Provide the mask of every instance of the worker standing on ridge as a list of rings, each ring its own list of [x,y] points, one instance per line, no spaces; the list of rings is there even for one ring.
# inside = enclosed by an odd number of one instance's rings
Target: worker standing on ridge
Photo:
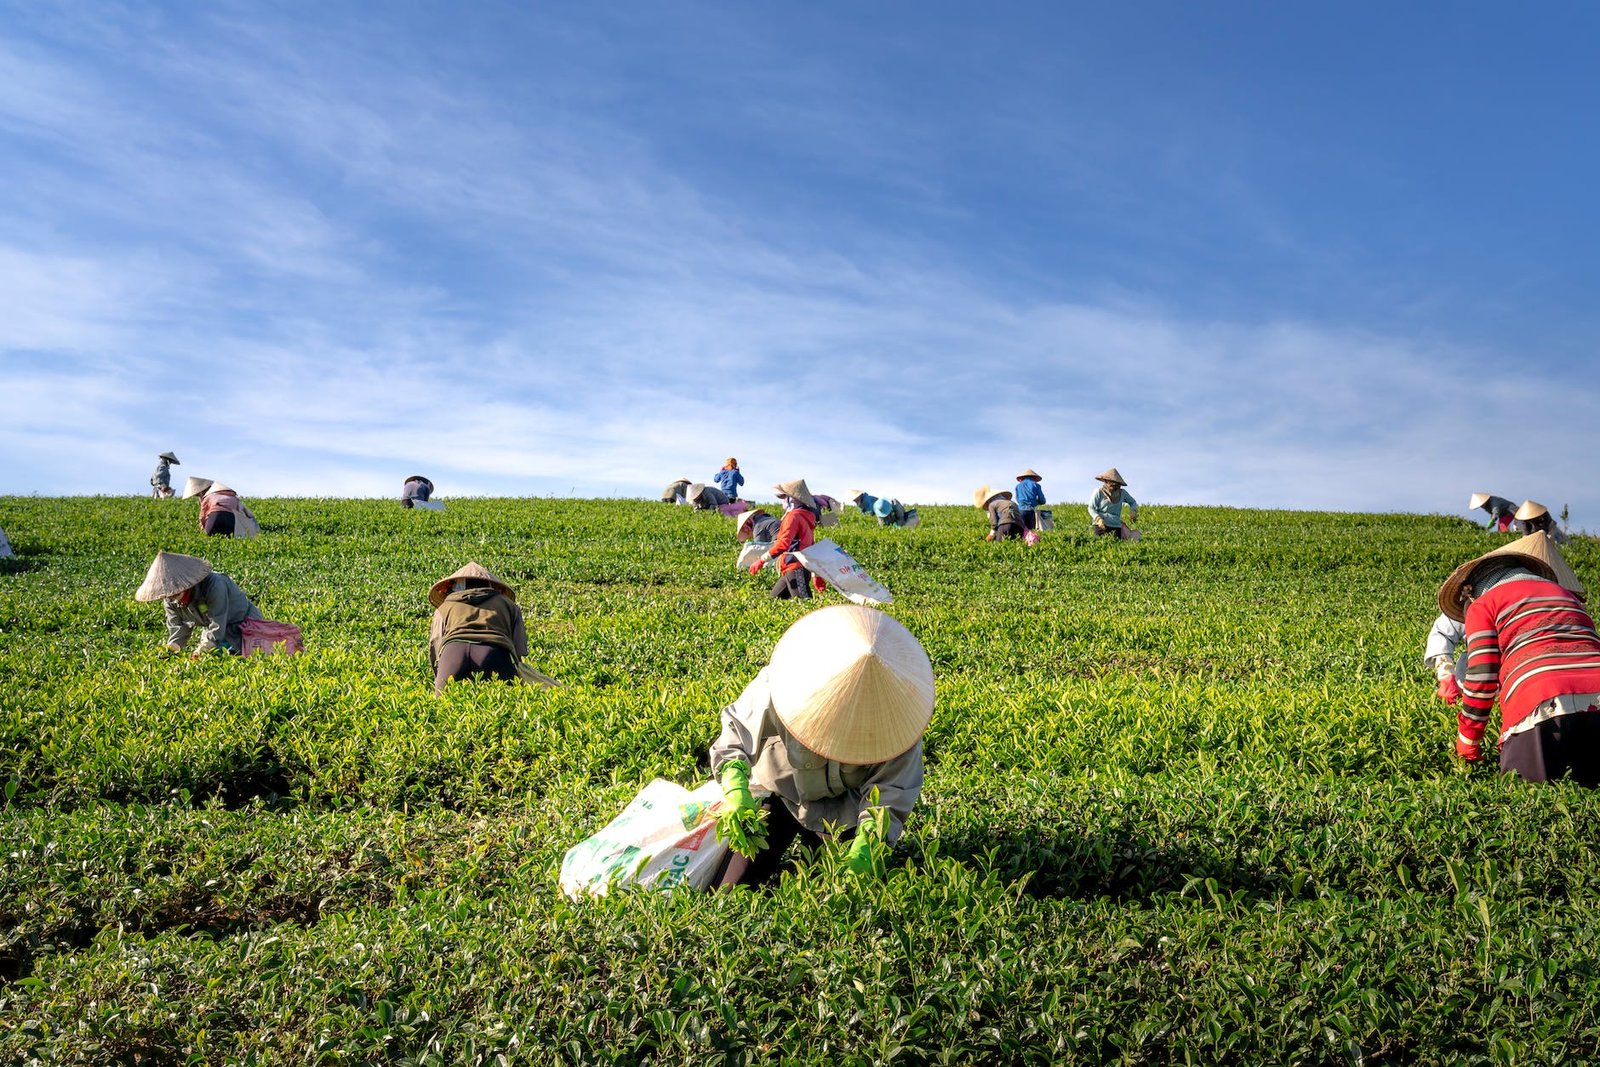
[[[1011,539],[1025,539],[1028,532],[1024,526],[1010,490],[992,490],[987,485],[976,491],[974,497],[975,506],[989,516],[990,528],[985,535],[985,540],[996,541]]]
[[[1042,477],[1030,467],[1016,476],[1015,501],[1024,527],[1030,531],[1036,531],[1038,527],[1037,510],[1047,502],[1040,486]]]
[[[1489,516],[1488,528],[1502,532],[1509,530],[1513,520],[1515,508],[1511,501],[1495,495],[1480,492],[1472,494],[1469,498],[1469,509],[1483,509]]]
[[[159,551],[133,598],[141,602],[163,601],[167,636],[166,647],[175,653],[184,650],[195,628],[201,631],[195,658],[210,652],[239,653],[243,639],[241,630],[246,620],[263,620],[262,614],[234,581],[226,575],[214,570],[207,560],[189,555]]]
[[[1497,698],[1500,704],[1499,766],[1502,772],[1514,772],[1530,782],[1569,778],[1586,787],[1600,786],[1600,638],[1580,596],[1582,587],[1549,537],[1541,532],[1528,535],[1460,565],[1439,588],[1438,603],[1443,613],[1466,624],[1468,656],[1455,748],[1457,755],[1471,763],[1482,758],[1481,740]]]
[[[725,806],[766,810],[766,845],[752,858],[730,851],[712,879],[718,889],[760,884],[775,876],[784,851],[796,837],[813,850],[826,834],[850,841],[846,868],[858,876],[880,871],[921,792],[924,774],[921,742],[936,701],[933,671],[924,648],[902,624],[879,609],[840,604],[815,611],[792,624],[773,650],[771,660],[722,714],[720,735],[709,749],[712,769],[723,785]]]
[[[171,450],[158,454],[158,463],[150,479],[153,497],[159,499],[167,499],[174,496],[170,481],[170,465],[181,465],[177,456]]]
[[[739,500],[739,490],[746,480],[739,469],[737,458],[729,456],[723,468],[715,475],[714,480],[728,500],[724,503]]]
[[[1567,534],[1559,528],[1545,506],[1531,500],[1525,500],[1515,513],[1518,528],[1522,533],[1545,532],[1558,544],[1565,544],[1568,540]]]
[[[512,588],[476,562],[470,562],[431,586],[428,599],[435,608],[429,635],[429,662],[435,674],[435,692],[442,693],[449,681],[491,677],[513,682],[525,674],[535,674],[534,680],[551,681],[533,672],[518,669],[528,650],[524,618]]]
[[[809,573],[793,552],[810,547],[814,542],[814,533],[821,512],[803,478],[777,484],[773,487],[785,509],[774,540],[770,548],[750,565],[749,572],[753,575],[758,574],[769,558],[779,559],[779,578],[770,593],[776,599],[810,599],[813,586],[819,592],[827,587],[819,576],[808,580]]]
[[[1129,510],[1129,524],[1138,520],[1138,504],[1126,488],[1127,483],[1113,466],[1095,477],[1101,484],[1087,508],[1094,535],[1114,535],[1120,539],[1137,540],[1137,531],[1123,525],[1122,510],[1125,505]]]

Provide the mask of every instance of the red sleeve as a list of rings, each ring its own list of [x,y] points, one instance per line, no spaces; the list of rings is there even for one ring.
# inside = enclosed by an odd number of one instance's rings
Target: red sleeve
[[[1467,666],[1465,678],[1461,687],[1463,698],[1458,717],[1458,730],[1462,739],[1471,742],[1480,742],[1498,693],[1501,653],[1498,631],[1495,626],[1493,609],[1483,597],[1469,605],[1465,619],[1465,635],[1467,651]]]

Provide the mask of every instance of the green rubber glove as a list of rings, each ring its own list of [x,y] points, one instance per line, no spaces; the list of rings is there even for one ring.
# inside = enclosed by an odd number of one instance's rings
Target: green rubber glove
[[[739,810],[752,809],[758,806],[749,786],[751,770],[749,764],[742,760],[735,760],[724,764],[720,776],[724,800],[732,807]]]
[[[858,832],[852,841],[846,857],[845,868],[854,875],[863,876],[874,872],[882,866],[878,863],[877,847],[872,837]]]
[[[846,869],[856,875],[881,872],[888,848],[884,841],[889,825],[889,814],[886,808],[875,806],[862,811],[846,859]]]

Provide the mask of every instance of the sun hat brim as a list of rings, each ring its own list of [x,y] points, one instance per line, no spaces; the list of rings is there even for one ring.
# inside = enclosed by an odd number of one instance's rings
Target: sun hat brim
[[[214,571],[208,561],[198,557],[164,551],[158,552],[150,567],[144,580],[134,594],[134,600],[142,602],[149,602],[174,596],[196,585]]]
[[[881,764],[906,752],[918,742],[931,719],[935,698],[933,668],[923,647],[898,620],[877,609],[851,605],[837,605],[812,612],[791,625],[775,647],[768,670],[773,711],[790,735],[807,749],[836,762],[855,765]]]
[[[1581,597],[1585,594],[1584,588],[1548,536],[1541,531],[1528,535],[1484,553],[1455,568],[1440,587],[1436,599],[1441,613],[1458,622],[1464,621],[1465,610],[1459,601],[1462,588],[1467,584],[1474,570],[1482,563],[1503,556],[1516,556],[1542,577],[1559,584]]]
[[[430,589],[428,597],[431,604],[437,608],[450,593],[453,582],[459,579],[476,579],[484,581],[511,600],[516,601],[516,593],[511,587],[479,564],[474,561],[467,564],[434,584]]]

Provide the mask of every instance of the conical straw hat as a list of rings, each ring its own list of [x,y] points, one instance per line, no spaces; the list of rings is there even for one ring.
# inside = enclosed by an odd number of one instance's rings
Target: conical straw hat
[[[979,488],[974,491],[974,506],[980,510],[985,510],[986,503],[990,496],[990,488],[986,485]]]
[[[212,493],[237,493],[229,486],[219,482],[213,482],[205,492],[208,495]]]
[[[692,504],[698,501],[707,487],[705,483],[694,483],[689,486],[685,492],[685,499]]]
[[[512,588],[476,562],[470,562],[455,572],[438,581],[430,588],[429,600],[435,607],[439,606],[451,591],[452,583],[458,579],[479,579],[485,581],[512,600],[516,600],[516,594]]]
[[[1469,500],[1469,510],[1478,509],[1488,502],[1491,494],[1477,492],[1470,495]]]
[[[778,493],[796,500],[808,508],[813,508],[817,506],[813,496],[803,479],[796,479],[776,484],[773,488]]]
[[[736,536],[742,537],[746,535],[756,516],[767,514],[759,509],[750,509],[741,513],[735,518],[736,526]]]
[[[213,483],[211,479],[194,476],[189,476],[186,480],[184,490],[182,494],[182,498],[190,498],[202,495],[212,487]]]
[[[1031,468],[1027,468],[1016,476],[1016,480],[1020,480],[1030,478],[1041,482],[1043,477]]]
[[[1095,477],[1098,480],[1113,483],[1119,486],[1125,486],[1128,484],[1115,467],[1111,467]]]
[[[158,458],[172,463],[181,465],[181,463],[176,455],[170,451],[159,453]]]
[[[934,676],[929,658],[916,638],[897,620],[878,609],[839,604],[810,613],[791,625],[775,647],[768,670],[773,711],[793,738],[808,749],[833,761],[855,765],[883,763],[908,751],[922,735],[932,715],[935,697]]]
[[[1531,500],[1525,500],[1514,514],[1517,520],[1526,521],[1548,515],[1548,509],[1543,505]]]
[[[864,495],[867,491],[863,489],[856,488],[847,490],[847,499],[854,501],[858,500],[860,496]]]
[[[1509,555],[1519,556],[1530,569],[1581,597],[1586,595],[1585,587],[1573,572],[1548,534],[1538,531],[1503,545],[1457,567],[1447,578],[1439,590],[1437,599],[1441,612],[1457,621],[1464,621],[1464,610],[1459,601],[1460,591],[1478,565],[1494,557]]]
[[[194,586],[211,574],[213,567],[203,558],[164,551],[159,551],[148,570],[144,581],[134,594],[135,601],[148,602],[176,595]]]

